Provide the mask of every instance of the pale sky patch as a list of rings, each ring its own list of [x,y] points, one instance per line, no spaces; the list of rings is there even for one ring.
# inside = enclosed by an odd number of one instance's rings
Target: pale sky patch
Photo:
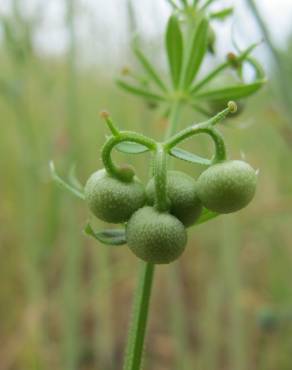
[[[83,54],[92,52],[98,54],[98,58],[103,56],[107,57],[107,50],[110,49],[111,56],[115,59],[128,43],[129,31],[127,27],[127,21],[126,0],[78,0],[78,17],[77,22],[78,38],[83,49]],[[21,0],[26,12],[31,13],[37,9],[42,16],[36,37],[38,48],[44,52],[59,54],[67,48],[67,31],[64,25],[65,9],[63,0]],[[292,0],[257,0],[258,5],[271,31],[273,38],[278,45],[283,46],[288,35],[292,30]],[[134,0],[136,13],[139,20],[139,30],[147,35],[149,39],[155,39],[163,30],[170,9],[164,0]],[[218,3],[234,4],[236,9],[235,17],[233,23],[233,29],[240,35],[244,35],[247,40],[252,41],[260,37],[256,30],[255,22],[248,12],[244,0],[224,1]],[[11,5],[11,0],[0,0],[0,13],[5,14],[9,13]],[[223,33],[230,34],[230,29],[221,27]]]

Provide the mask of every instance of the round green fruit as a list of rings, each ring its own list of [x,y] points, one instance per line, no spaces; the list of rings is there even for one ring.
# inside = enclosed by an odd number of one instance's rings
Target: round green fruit
[[[85,185],[85,197],[92,213],[98,218],[104,221],[112,223],[122,223],[128,221],[132,214],[138,209],[144,206],[146,199],[145,190],[143,185],[135,176],[132,181],[128,182],[121,181],[111,176],[103,169],[92,174]]]
[[[237,160],[232,160],[216,164],[210,167],[201,174],[197,182],[197,186],[198,194],[204,206],[210,210],[220,213],[229,213],[237,211],[248,205],[255,195],[257,180],[257,175],[254,169],[250,165],[245,162]]]
[[[186,230],[183,224],[176,218],[168,213],[160,213],[155,208],[146,206],[135,212],[128,222],[126,229],[127,242],[129,247],[136,256],[147,262],[155,264],[167,264],[177,259],[183,252],[185,248],[187,240]]]
[[[170,201],[170,213],[180,220],[186,227],[192,225],[197,220],[200,215],[202,211],[202,204],[198,196],[197,192],[197,188],[195,180],[191,177],[184,173],[179,171],[168,171],[167,178],[167,195]],[[155,202],[155,183],[153,177],[149,182],[146,188],[147,202],[152,206]]]

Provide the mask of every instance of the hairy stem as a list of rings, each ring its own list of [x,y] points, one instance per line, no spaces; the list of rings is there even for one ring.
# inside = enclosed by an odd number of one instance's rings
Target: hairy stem
[[[152,284],[154,276],[154,265],[143,262],[141,266],[141,272],[139,276],[139,284],[135,293],[133,311],[133,316],[131,322],[126,351],[126,355],[124,363],[123,370],[139,370],[141,367],[142,358],[149,308]],[[158,209],[162,211],[167,207],[166,190],[166,169],[163,168],[166,167],[166,155],[164,147],[162,145],[158,146],[155,145],[155,161],[160,168],[155,168],[154,172],[156,187],[160,195],[157,197],[159,201],[157,205]],[[180,102],[176,102],[171,110],[169,122],[169,127],[165,137],[166,138],[170,137],[176,129],[182,105]],[[109,144],[110,149],[109,153],[114,145]],[[154,149],[152,145],[151,149]]]
[[[154,174],[156,199],[155,206],[159,212],[164,212],[168,210],[169,206],[166,192],[167,184],[167,154],[162,144],[158,144],[155,154],[154,167]]]
[[[165,139],[167,139],[172,136],[175,131],[176,131],[179,121],[179,117],[180,117],[183,106],[183,103],[179,100],[175,102],[171,108],[169,116],[169,123],[167,131],[165,137]]]
[[[226,159],[226,150],[224,140],[221,135],[214,127],[217,123],[221,122],[230,112],[236,112],[236,104],[230,101],[227,108],[212,118],[204,122],[199,124],[195,124],[183,130],[166,141],[164,145],[166,150],[168,151],[181,142],[193,136],[198,134],[203,133],[210,135],[215,145],[215,153],[214,162],[218,162]]]
[[[135,295],[133,309],[131,324],[129,333],[125,360],[123,370],[139,370],[141,367],[144,343],[149,309],[152,285],[154,275],[155,267],[153,264],[143,262],[141,266],[141,271],[139,277],[139,284]]]
[[[125,168],[117,166],[112,160],[111,153],[114,147],[118,144],[126,141],[131,142],[137,143],[146,146],[150,150],[156,150],[156,143],[151,139],[137,133],[129,131],[121,131],[117,136],[113,136],[108,139],[104,146],[102,150],[102,160],[105,168],[108,173],[112,176],[123,181],[131,181],[134,176],[134,171],[130,168]]]

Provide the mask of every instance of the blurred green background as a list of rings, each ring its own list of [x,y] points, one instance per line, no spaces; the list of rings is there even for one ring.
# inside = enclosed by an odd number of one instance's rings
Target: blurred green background
[[[97,113],[106,107],[120,127],[138,130],[160,139],[167,125],[159,110],[152,110],[141,101],[118,90],[111,78],[127,63],[132,63],[133,57],[125,46],[131,37],[131,31],[140,20],[123,1],[114,3],[125,31],[121,41],[109,12],[108,26],[104,31],[98,22],[91,35],[106,54],[83,58],[93,43],[79,38],[78,17],[91,15],[82,11],[83,1],[62,1],[63,27],[56,39],[65,37],[63,49],[51,53],[38,37],[47,5],[40,0],[33,15],[23,10],[23,2],[10,0],[6,4],[9,11],[1,13],[0,76],[0,187],[1,191],[0,216],[0,370],[120,370],[139,263],[126,247],[113,249],[100,245],[82,234],[82,230],[90,216],[85,205],[57,187],[50,178],[48,163],[53,159],[59,172],[66,177],[75,165],[76,171],[83,184],[91,173],[100,167],[100,148],[108,131]],[[266,41],[258,51],[269,76],[269,84],[249,101],[242,115],[223,124],[221,128],[226,138],[231,158],[244,157],[259,171],[258,191],[254,201],[248,208],[234,215],[222,217],[190,230],[188,247],[182,258],[171,266],[159,267],[155,282],[145,360],[145,370],[291,370],[292,322],[292,293],[291,282],[292,260],[291,228],[292,222],[292,180],[291,169],[292,147],[292,78],[291,73],[292,47],[288,37],[282,40],[281,49],[265,34]],[[143,41],[165,73],[160,47],[165,17],[156,13],[153,22],[158,22],[157,29],[145,32]],[[119,159],[133,164],[142,180],[146,182],[149,172],[147,155],[128,157],[117,155]],[[200,154],[210,154],[209,142],[201,138],[188,143],[187,148]],[[175,161],[175,166],[197,177],[202,168]],[[181,128],[202,117],[188,111],[181,123]],[[249,12],[250,22],[255,20],[254,14]],[[267,30],[260,30],[274,33],[268,22]],[[96,227],[104,226],[94,221]]]

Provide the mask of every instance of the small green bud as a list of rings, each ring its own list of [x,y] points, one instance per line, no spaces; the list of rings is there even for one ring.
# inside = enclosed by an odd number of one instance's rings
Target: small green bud
[[[230,52],[228,53],[226,58],[229,63],[230,63],[231,67],[235,69],[239,69],[241,67],[242,63],[238,58],[237,55],[232,52]]]
[[[232,118],[239,115],[243,112],[245,105],[242,101],[233,102],[226,102],[228,101],[222,100],[213,100],[208,103],[210,111],[211,114],[214,115],[221,111],[225,109],[227,104],[228,103],[228,107],[231,108],[230,111],[232,114],[232,116],[228,116],[225,118]]]

